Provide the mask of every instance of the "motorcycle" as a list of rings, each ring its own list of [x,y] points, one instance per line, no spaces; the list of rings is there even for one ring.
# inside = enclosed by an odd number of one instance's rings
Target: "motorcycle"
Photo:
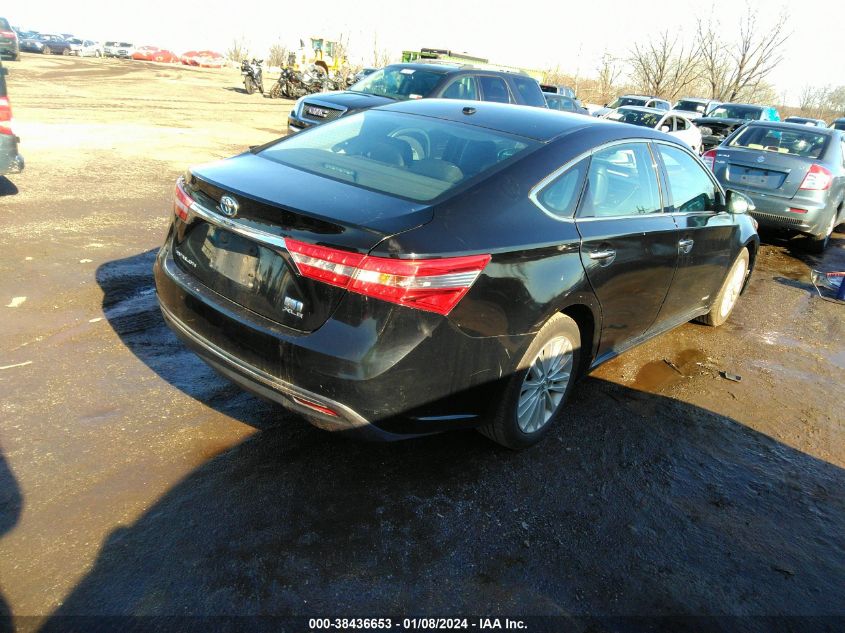
[[[247,93],[252,95],[257,89],[262,95],[264,91],[263,82],[263,72],[261,66],[263,60],[252,59],[251,61],[244,60],[241,65],[241,73],[243,76],[244,86]]]
[[[289,99],[297,99],[307,95],[333,89],[337,89],[329,79],[323,68],[313,64],[300,73],[292,68],[283,68],[277,81],[270,91],[270,98],[285,97]]]

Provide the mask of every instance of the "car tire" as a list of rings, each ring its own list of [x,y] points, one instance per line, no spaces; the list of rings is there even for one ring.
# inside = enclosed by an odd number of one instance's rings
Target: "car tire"
[[[527,448],[539,442],[548,432],[561,415],[576,378],[582,356],[580,331],[575,321],[567,315],[557,313],[539,331],[523,356],[515,373],[511,376],[491,421],[479,428],[480,432],[498,444],[514,450]]]
[[[717,327],[723,324],[730,316],[735,306],[739,296],[745,284],[748,273],[750,258],[748,248],[743,248],[731,267],[708,313],[696,319],[700,322],[713,327]]]
[[[64,56],[68,56],[72,55],[72,53],[71,49],[67,48],[64,48],[62,51],[62,55]]]
[[[826,230],[826,234],[822,237],[817,238],[813,237],[808,237],[805,242],[806,250],[811,253],[816,254],[822,254],[829,244],[830,238],[837,224],[837,215],[834,213]]]
[[[50,46],[44,46],[42,50],[42,54],[46,55],[50,55],[52,54],[52,50],[48,47]]]

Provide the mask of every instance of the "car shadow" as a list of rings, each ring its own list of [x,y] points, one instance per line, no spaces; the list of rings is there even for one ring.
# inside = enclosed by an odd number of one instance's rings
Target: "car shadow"
[[[0,538],[13,529],[18,522],[23,508],[23,501],[20,489],[13,474],[1,452],[0,453]],[[10,633],[15,630],[12,611],[0,590],[0,633]]]
[[[9,196],[18,194],[19,190],[15,184],[5,176],[0,176],[0,196]]]
[[[637,616],[730,615],[845,616],[845,471],[749,428],[737,420],[667,397],[637,391],[603,380],[588,377],[574,390],[565,418],[540,445],[520,453],[503,450],[476,433],[463,431],[390,444],[365,443],[293,424],[261,425],[269,416],[255,418],[254,399],[225,407],[232,417],[264,429],[209,460],[173,487],[131,525],[114,530],[103,544],[96,562],[41,630],[63,631],[72,615],[254,615],[501,614]],[[220,407],[222,380],[212,389],[182,379],[186,351],[157,319],[136,310],[151,287],[152,252],[101,266],[96,278],[105,291],[104,308],[109,322],[135,356],[189,395]],[[726,628],[769,631],[771,622],[746,618]]]

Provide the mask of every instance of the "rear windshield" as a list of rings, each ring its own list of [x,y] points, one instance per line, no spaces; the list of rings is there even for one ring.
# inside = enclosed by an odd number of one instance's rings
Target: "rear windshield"
[[[107,41],[106,43],[105,41],[105,46],[111,47],[119,45],[118,44],[118,42],[112,41]]]
[[[685,100],[680,100],[674,105],[673,109],[678,110],[693,112],[704,114],[706,109],[706,104],[700,102]]]
[[[655,128],[664,115],[644,111],[622,108],[608,114],[607,118],[612,120],[650,128]]]
[[[10,30],[10,26],[8,21],[4,18],[0,18],[0,30],[6,30],[6,31]]]
[[[833,129],[840,130],[845,130],[845,120],[839,120],[834,122],[833,122],[831,126]]]
[[[372,190],[419,202],[431,201],[480,174],[488,172],[527,150],[539,146],[538,142],[469,125],[398,113],[371,110],[334,121],[284,139],[259,152],[259,156],[312,173]]]
[[[351,91],[382,96],[398,100],[403,100],[428,97],[442,78],[442,73],[404,67],[387,67],[369,74],[350,87]]]
[[[648,99],[643,98],[631,97],[619,97],[607,107],[613,108],[617,108],[625,106],[644,106],[647,100]]]
[[[714,118],[740,119],[747,120],[759,120],[762,113],[762,108],[753,106],[733,105],[723,105],[716,108],[710,113],[709,117]]]
[[[829,138],[828,134],[815,132],[810,129],[782,129],[752,125],[747,127],[731,141],[730,146],[801,156],[816,159],[822,155]]]

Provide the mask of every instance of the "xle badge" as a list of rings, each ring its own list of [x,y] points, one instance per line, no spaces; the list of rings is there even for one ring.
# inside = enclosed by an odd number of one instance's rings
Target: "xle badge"
[[[303,309],[304,307],[303,302],[294,299],[290,297],[286,296],[283,303],[283,310],[288,313],[289,313],[298,318],[303,318]]]

